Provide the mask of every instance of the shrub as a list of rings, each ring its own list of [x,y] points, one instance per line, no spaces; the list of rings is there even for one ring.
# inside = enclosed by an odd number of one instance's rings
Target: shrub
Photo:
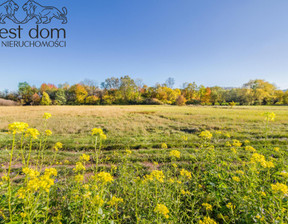
[[[43,105],[51,105],[52,103],[52,102],[49,96],[46,92],[43,92],[43,96],[42,96],[40,104]]]
[[[182,95],[178,96],[178,98],[176,100],[176,105],[181,106],[187,105],[186,104],[187,100],[186,99],[183,95]]]
[[[87,103],[85,104],[92,105],[99,105],[100,104],[100,100],[99,97],[98,97],[94,95],[92,96],[87,97],[85,101]]]

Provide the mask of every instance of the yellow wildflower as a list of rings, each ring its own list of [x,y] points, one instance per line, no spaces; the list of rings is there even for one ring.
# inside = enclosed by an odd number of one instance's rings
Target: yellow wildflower
[[[241,147],[242,145],[242,143],[238,140],[234,139],[232,145],[236,147]]]
[[[99,135],[103,134],[103,130],[99,128],[95,128],[93,129],[92,130],[91,136],[92,134],[92,136],[97,135],[101,136]]]
[[[280,148],[278,147],[276,147],[273,149],[277,152],[279,152]]]
[[[55,151],[59,151],[58,150],[63,148],[63,144],[59,142],[57,142],[54,146]]]
[[[37,177],[41,174],[37,171],[32,169],[33,168],[26,168],[28,167],[24,168],[23,167],[22,172],[27,175],[32,179]]]
[[[226,147],[231,147],[232,146],[230,142],[227,141],[225,144]]]
[[[236,206],[232,205],[232,203],[229,203],[225,206],[229,209],[235,209],[235,207]]]
[[[210,140],[213,136],[207,129],[206,131],[202,131],[199,136],[200,137],[206,140]]]
[[[203,203],[202,206],[205,207],[206,211],[212,211],[212,205],[211,205],[207,203]]]
[[[51,136],[52,135],[52,131],[50,130],[45,130],[45,135],[47,136]]]
[[[171,183],[174,183],[176,181],[172,178],[171,177],[168,181]]]
[[[267,122],[272,121],[274,121],[276,116],[276,114],[272,112],[266,112],[264,113],[265,119]]]
[[[237,150],[233,147],[229,149],[235,154],[237,153]]]
[[[34,139],[38,139],[38,137],[40,134],[38,130],[33,128],[28,128],[25,132],[25,137],[30,137]]]
[[[182,188],[180,192],[182,193],[180,194],[186,195],[190,195],[192,193],[188,191],[186,191],[183,189]]]
[[[85,154],[84,153],[81,157],[80,155],[80,160],[84,161],[88,161],[87,162],[90,160],[90,156]]]
[[[169,155],[171,155],[169,156],[173,158],[174,157],[179,159],[181,154],[180,151],[176,150],[172,150]]]
[[[169,211],[167,207],[163,204],[157,204],[157,205],[154,210],[154,212],[158,213],[162,215],[166,218],[169,218]]]
[[[107,136],[106,135],[102,133],[101,135],[100,133],[100,139],[105,140],[107,139]]]
[[[132,154],[132,151],[128,149],[124,150],[126,151],[126,155],[128,155]]]
[[[97,174],[94,176],[94,179],[102,183],[103,184],[112,183],[110,182],[114,181],[113,176],[109,173],[105,172],[101,172]]]
[[[279,192],[284,194],[288,194],[288,189],[287,185],[279,183],[275,183],[277,184],[271,184],[272,190],[274,193],[279,193]]]
[[[44,113],[43,118],[47,120],[52,116],[50,113]]]
[[[286,178],[288,178],[288,173],[286,171],[283,171],[279,174],[282,176]]]
[[[23,219],[24,218],[28,215],[25,213],[21,212],[20,215]]]
[[[200,219],[199,224],[217,224],[217,222],[209,217],[204,217],[203,221],[201,220]]]
[[[110,206],[115,206],[119,204],[119,203],[123,203],[123,198],[118,198],[114,196],[112,198],[108,203]]]
[[[162,149],[167,149],[168,147],[166,143],[162,143],[161,146]]]
[[[46,168],[44,172],[44,175],[46,175],[50,177],[51,176],[57,176],[57,170],[54,168]]]
[[[192,177],[191,172],[188,171],[184,169],[183,169],[180,171],[180,175],[189,178],[187,179],[192,179]]]
[[[86,170],[85,166],[80,162],[78,162],[77,161],[76,166],[73,170],[76,172],[79,172],[83,170]]]
[[[8,125],[9,134],[10,133],[15,134],[19,133],[23,133],[29,126],[27,123],[21,122],[15,122],[13,123]]]
[[[232,179],[237,182],[240,182],[240,178],[236,176],[233,176]]]
[[[79,174],[75,176],[75,181],[79,183],[83,182],[84,180],[84,176],[80,174]]]
[[[16,196],[20,199],[24,199],[26,195],[26,192],[24,188],[22,187],[17,191]]]
[[[150,175],[145,175],[144,180],[145,181],[153,181],[154,179],[162,183],[164,182],[165,174],[164,176],[163,171],[153,170]]]
[[[8,181],[9,179],[10,178],[6,175],[5,175],[0,178],[4,181]]]
[[[189,140],[188,139],[188,137],[184,135],[185,136],[181,136],[181,139],[185,141]]]
[[[171,165],[175,168],[179,167],[178,166],[178,165],[174,163]]]
[[[230,138],[232,136],[228,133],[227,133],[224,135],[228,138]]]
[[[98,195],[94,196],[92,200],[94,204],[98,206],[99,207],[100,207],[104,204],[104,200]]]
[[[246,146],[245,149],[246,151],[255,152],[256,152],[256,149],[254,147],[250,146]]]

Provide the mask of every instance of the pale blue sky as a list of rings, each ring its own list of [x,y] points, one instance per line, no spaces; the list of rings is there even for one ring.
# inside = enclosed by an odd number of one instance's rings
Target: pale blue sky
[[[157,82],[162,83],[169,77],[175,77],[177,87],[184,82],[194,82],[208,86],[240,86],[251,79],[260,78],[274,83],[282,89],[288,89],[288,0],[273,1],[269,0],[132,0],[86,0],[80,1],[58,0],[38,0],[43,5],[52,5],[61,8],[66,5],[68,12],[68,25],[61,25],[59,21],[55,20],[47,27],[65,27],[67,31],[67,49],[9,49],[0,47],[1,78],[0,90],[8,89],[15,90],[19,82],[25,81],[38,86],[43,82],[53,83],[57,84],[67,82],[73,84],[87,78],[95,80],[100,83],[108,77],[129,75],[134,78],[141,78],[147,85],[152,85]],[[7,20],[7,25],[1,25],[0,28],[15,26]],[[35,26],[35,22],[30,22],[25,28],[31,28]],[[25,1],[14,1],[22,7]]]

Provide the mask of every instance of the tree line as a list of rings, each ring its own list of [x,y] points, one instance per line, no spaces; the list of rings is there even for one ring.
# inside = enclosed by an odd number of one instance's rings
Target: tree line
[[[43,83],[39,88],[30,85],[26,82],[19,83],[17,91],[9,91],[7,90],[0,92],[0,98],[16,101],[24,105],[106,105],[145,104],[157,104],[155,105],[168,104],[182,105],[189,104],[214,105],[266,105],[275,105],[288,104],[288,91],[279,90],[275,85],[261,79],[251,80],[243,85],[241,88],[223,88],[218,86],[210,87],[206,87],[202,85],[198,86],[195,82],[191,83],[184,83],[181,88],[174,88],[174,78],[168,78],[166,82],[162,84],[157,84],[154,86],[147,86],[139,79],[135,80],[128,76],[118,78],[108,78],[99,86],[95,81],[87,80],[70,86],[68,83],[57,85]]]

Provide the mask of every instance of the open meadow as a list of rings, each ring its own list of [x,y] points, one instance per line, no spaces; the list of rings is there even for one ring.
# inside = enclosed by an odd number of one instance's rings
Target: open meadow
[[[1,183],[0,215],[1,223],[173,223],[200,223],[204,224],[225,223],[288,223],[288,106],[237,106],[233,107],[209,106],[148,106],[54,106],[0,107],[0,143]]]

